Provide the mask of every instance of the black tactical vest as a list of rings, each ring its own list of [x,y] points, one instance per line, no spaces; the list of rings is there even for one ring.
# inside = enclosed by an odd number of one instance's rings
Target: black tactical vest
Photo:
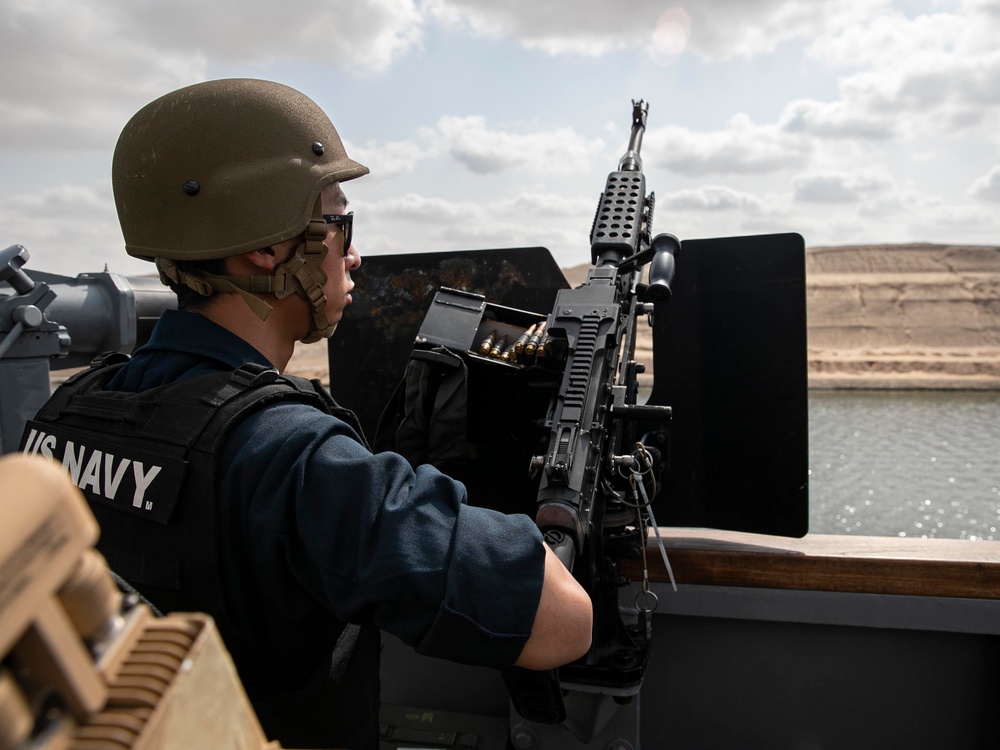
[[[348,625],[330,635],[330,642],[307,685],[261,699],[261,686],[287,683],[288,666],[254,649],[242,638],[233,613],[227,612],[217,560],[216,456],[229,429],[250,412],[280,400],[301,401],[338,417],[362,433],[352,413],[338,406],[318,382],[278,374],[276,370],[249,363],[234,372],[200,376],[137,393],[110,391],[102,389],[128,357],[111,354],[65,382],[26,427],[20,450],[60,460],[86,498],[101,528],[98,547],[111,568],[163,612],[196,611],[212,615],[246,686],[266,734],[286,747],[377,747],[379,633],[377,628]]]

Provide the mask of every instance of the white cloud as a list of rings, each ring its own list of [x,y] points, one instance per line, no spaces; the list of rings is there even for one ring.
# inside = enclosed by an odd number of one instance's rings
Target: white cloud
[[[900,11],[888,9],[884,12],[848,25],[827,28],[806,50],[807,55],[831,65],[844,68],[865,67],[875,64],[890,67],[895,62],[906,61],[921,53],[932,53],[952,44],[963,35],[968,26],[967,18],[953,13],[938,13],[921,15],[911,19]]]
[[[654,0],[635,0],[623,6],[596,0],[508,0],[503,3],[485,3],[474,0],[427,0],[424,6],[433,17],[444,23],[464,26],[481,35],[515,40],[526,46],[554,55],[569,53],[587,56],[600,56],[622,48],[645,48],[656,61],[670,62],[686,47],[705,59],[719,60],[770,52],[783,42],[798,38],[813,38],[830,26],[840,26],[867,15],[886,4],[887,0],[707,0],[682,8]],[[687,15],[687,20],[676,14],[659,23],[666,12],[677,12]]]
[[[949,203],[925,208],[911,215],[910,224],[914,236],[924,238],[929,241],[954,242],[954,237],[961,235],[967,243],[977,237],[992,244],[996,244],[997,230],[996,210],[988,207],[965,205],[957,205]]]
[[[814,100],[800,99],[787,104],[779,118],[778,127],[789,133],[801,133],[823,138],[830,138],[878,140],[889,138],[895,134],[895,119],[882,116],[877,116],[844,100],[829,102],[819,102]]]
[[[988,207],[966,204],[938,195],[925,192],[913,185],[902,184],[864,196],[863,201],[847,203],[788,203],[788,226],[802,232],[810,245],[827,245],[857,243],[906,242],[958,242],[996,244],[997,222],[995,210]]]
[[[724,130],[700,132],[677,126],[649,130],[644,139],[643,155],[645,163],[662,167],[687,175],[700,176],[726,174],[763,174],[803,166],[809,156],[810,144],[807,140],[773,125],[755,125],[746,114],[738,114],[731,119]]]
[[[0,79],[0,142],[5,150],[111,148],[123,123],[141,106],[165,92],[205,79],[211,65],[246,65],[278,60],[314,60],[348,70],[382,70],[421,41],[422,17],[413,0],[330,0],[322,3],[294,0],[275,3],[264,0],[175,1],[137,0],[125,3],[97,3],[72,0],[9,0],[0,6],[0,40],[8,73]]]
[[[571,173],[589,169],[594,156],[604,150],[604,143],[599,139],[589,141],[569,128],[523,134],[518,134],[488,129],[484,117],[478,116],[461,117],[447,116],[439,120],[437,129],[452,157],[476,174],[491,174],[514,169],[558,173]]]
[[[569,198],[559,194],[547,193],[522,193],[514,198],[498,203],[498,209],[501,214],[516,221],[519,217],[535,216],[560,220],[579,218],[585,220],[592,219],[597,204],[597,200],[586,200],[582,198]]]
[[[978,199],[991,202],[1000,202],[1000,165],[995,166],[985,175],[976,180],[969,191],[972,196]]]
[[[995,1],[968,3],[963,13],[937,13],[908,18],[900,12],[886,12],[864,21],[829,30],[811,44],[807,53],[824,64],[858,71],[839,79],[841,100],[832,104],[806,106],[795,102],[786,112],[786,126],[823,125],[837,135],[846,125],[847,133],[867,137],[882,137],[893,132],[912,138],[934,133],[946,137],[975,131],[994,138],[1000,123],[1000,54],[995,41],[1000,32],[1000,14]]]
[[[996,137],[995,127],[1000,121],[1000,51],[979,57],[927,56],[924,61],[907,64],[902,61],[892,70],[874,70],[852,76],[841,83],[847,106],[866,111],[871,115],[894,121],[898,130],[908,137],[926,136],[931,133],[947,137],[978,132]]]
[[[862,201],[869,197],[887,193],[894,188],[893,180],[883,171],[855,170],[850,172],[825,172],[797,175],[792,182],[794,200],[810,203],[849,203]]]
[[[632,4],[628,13],[610,4],[591,0],[538,2],[534,0],[508,0],[503,3],[485,3],[472,0],[426,0],[423,7],[439,22],[454,26],[463,26],[480,35],[498,38],[514,39],[529,48],[540,49],[552,55],[570,53],[588,56],[599,56],[645,38],[663,8],[658,4],[644,0]],[[646,25],[645,32],[639,31]]]
[[[549,193],[521,193],[513,197],[485,202],[457,201],[408,193],[402,196],[373,201],[366,207],[366,211],[373,211],[386,218],[403,219],[432,224],[442,224],[454,221],[478,224],[487,224],[494,221],[508,228],[511,221],[528,217],[557,220],[561,222],[568,218],[580,217],[591,219],[597,201],[586,201]]]
[[[944,199],[938,195],[933,195],[922,192],[912,184],[894,185],[891,190],[877,192],[867,195],[857,208],[860,225],[864,226],[873,219],[878,223],[885,221],[897,221],[904,224],[910,222],[912,218],[927,215],[938,210],[944,203]]]
[[[5,4],[0,12],[0,40],[8,73],[0,79],[0,143],[8,150],[43,149],[49,152],[83,148],[111,148],[121,126],[139,105],[170,89],[204,77],[206,65],[202,56],[152,46],[130,35],[119,13],[110,10],[102,13],[84,3],[16,0]],[[29,74],[13,74],[14,67]]]
[[[715,185],[702,187],[697,189],[675,191],[657,199],[657,207],[667,207],[673,211],[685,210],[690,211],[709,212],[732,211],[736,210],[757,211],[762,210],[762,201],[755,195],[734,190],[728,187]]]
[[[408,193],[402,196],[375,201],[365,207],[372,215],[392,219],[400,219],[438,225],[460,220],[465,217],[470,221],[475,222],[485,218],[483,206],[476,202],[456,202],[445,199]]]
[[[796,209],[786,194],[766,192],[748,193],[725,186],[715,185],[704,189],[679,191],[658,197],[654,233],[667,231],[683,239],[722,237],[739,235],[799,232],[806,234],[805,229],[810,227],[808,214]]]
[[[150,263],[130,258],[126,255],[109,182],[105,180],[88,186],[64,184],[33,193],[26,193],[0,200],[0,225],[3,229],[3,245],[20,244],[26,247],[31,256],[25,270],[30,276],[32,269],[72,276],[85,272],[101,271],[107,262],[111,271],[128,275],[150,274],[153,270]]]
[[[984,15],[985,17],[1000,21],[1000,0],[964,0],[963,5],[967,11]]]
[[[436,150],[423,147],[412,141],[395,141],[383,143],[368,142],[363,145],[358,145],[345,141],[345,148],[351,158],[370,168],[370,175],[367,179],[371,181],[387,181],[413,172],[422,160],[434,154]]]
[[[567,198],[560,194],[523,192],[507,198],[475,201],[451,200],[412,194],[357,203],[365,216],[365,237],[360,249],[362,253],[382,254],[484,248],[547,247],[563,267],[589,261],[589,234],[595,201]]]
[[[796,0],[755,0],[749,3],[738,0],[713,0],[706,3],[699,3],[692,12],[694,30],[690,45],[704,57],[713,60],[722,60],[737,57],[746,57],[774,51],[781,43],[796,39],[811,39],[830,28],[839,28],[869,17],[887,4],[889,0],[818,0],[807,2]]]
[[[176,0],[166,3],[155,0],[128,3],[127,20],[131,33],[175,49],[204,54],[221,63],[244,63],[251,61],[282,59],[322,61],[342,68],[382,70],[400,55],[421,41],[422,15],[413,0],[328,0],[322,2],[291,0],[275,3],[268,0]]]

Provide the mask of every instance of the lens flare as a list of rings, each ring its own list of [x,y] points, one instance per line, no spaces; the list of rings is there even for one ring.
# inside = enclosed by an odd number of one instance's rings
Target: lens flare
[[[691,18],[686,10],[679,7],[667,9],[659,18],[653,31],[649,49],[650,56],[657,64],[667,66],[677,61],[686,49],[691,29]]]

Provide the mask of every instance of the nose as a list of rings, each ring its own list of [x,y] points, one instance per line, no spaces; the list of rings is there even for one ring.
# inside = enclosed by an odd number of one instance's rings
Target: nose
[[[352,242],[351,246],[348,249],[347,254],[345,257],[345,265],[348,270],[353,270],[358,268],[361,264],[361,255]]]

